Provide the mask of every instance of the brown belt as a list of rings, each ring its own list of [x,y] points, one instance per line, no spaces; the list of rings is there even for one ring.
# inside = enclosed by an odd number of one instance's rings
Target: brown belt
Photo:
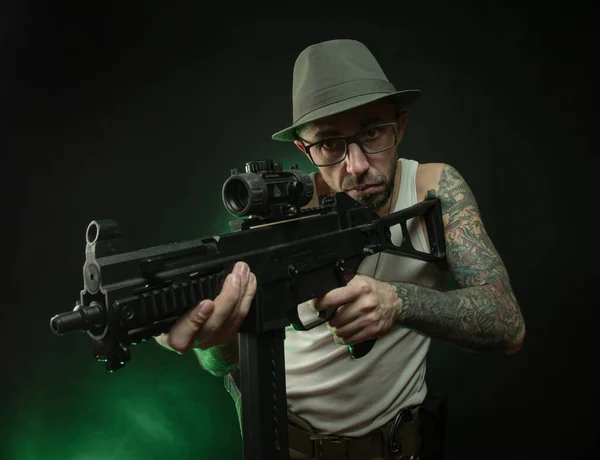
[[[418,411],[419,405],[409,409],[410,415],[409,420],[400,422],[390,443],[390,429],[394,424],[396,418],[380,428],[360,437],[350,437],[327,435],[318,435],[306,421],[292,412],[288,411],[289,424],[288,428],[289,448],[309,458],[337,460],[409,460],[418,458],[421,447],[420,421]],[[393,452],[391,447],[398,452]]]

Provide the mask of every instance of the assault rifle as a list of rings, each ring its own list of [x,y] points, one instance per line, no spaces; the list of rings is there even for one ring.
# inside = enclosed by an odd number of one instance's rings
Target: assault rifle
[[[56,315],[49,320],[52,331],[57,335],[77,330],[84,331],[91,341],[94,355],[111,372],[123,367],[131,358],[131,346],[168,331],[173,323],[187,310],[205,299],[214,299],[220,291],[223,281],[238,260],[246,262],[258,279],[257,291],[248,314],[239,331],[240,370],[244,456],[246,460],[288,460],[287,408],[284,357],[285,327],[291,325],[297,330],[309,330],[330,320],[337,309],[323,311],[306,325],[300,320],[297,307],[302,302],[322,296],[331,290],[346,284],[347,276],[354,274],[365,257],[383,252],[444,265],[445,259],[444,233],[439,199],[430,199],[384,217],[344,193],[318,196],[319,207],[305,208],[315,193],[310,175],[293,166],[288,170],[270,160],[246,162],[244,174],[234,169],[222,188],[223,204],[232,215],[249,218],[232,221],[230,233],[129,251],[117,224],[111,220],[95,220],[88,225],[86,233],[86,258],[83,267],[84,286],[74,310]],[[430,253],[418,251],[412,245],[406,221],[421,215],[426,223]],[[348,347],[351,357],[358,359],[367,354],[376,342],[372,340]],[[403,238],[399,245],[392,244],[390,228],[395,225],[401,225]]]

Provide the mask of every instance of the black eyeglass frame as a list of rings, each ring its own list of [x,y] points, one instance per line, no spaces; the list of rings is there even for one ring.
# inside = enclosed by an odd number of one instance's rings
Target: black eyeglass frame
[[[347,158],[350,144],[352,143],[356,143],[365,155],[370,155],[379,153],[388,150],[397,144],[397,138],[398,130],[397,121],[371,126],[357,132],[351,136],[343,137],[333,137],[320,140],[311,144],[306,144],[307,141],[296,135],[297,138],[302,144],[311,161],[315,166],[320,167],[332,166],[342,162]],[[371,152],[367,152],[364,148],[361,141],[358,139],[359,135],[364,133],[369,130],[384,127],[387,126],[393,126],[394,142],[389,147],[379,150]],[[317,164],[314,160],[310,152],[310,148],[318,144],[328,141],[332,141],[333,140],[343,140],[345,143],[345,149],[344,154],[341,159],[333,163],[323,164]]]

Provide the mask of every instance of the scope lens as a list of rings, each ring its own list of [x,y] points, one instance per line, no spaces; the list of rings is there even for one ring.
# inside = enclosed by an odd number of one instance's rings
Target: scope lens
[[[235,215],[241,215],[246,212],[249,204],[249,191],[246,182],[237,178],[232,178],[228,183],[223,193],[223,196],[227,209]]]

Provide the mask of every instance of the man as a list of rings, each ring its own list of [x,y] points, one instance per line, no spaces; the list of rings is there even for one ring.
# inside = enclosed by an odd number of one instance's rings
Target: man
[[[504,265],[483,225],[474,196],[459,172],[447,163],[424,164],[398,157],[397,149],[406,128],[408,106],[421,96],[418,90],[396,91],[369,50],[355,40],[332,40],[307,47],[297,58],[293,78],[293,125],[273,135],[274,140],[293,142],[319,170],[312,175],[317,193],[310,206],[316,206],[316,195],[342,191],[359,201],[373,206],[381,216],[410,206],[431,196],[441,199],[449,272],[427,262],[380,253],[366,258],[350,283],[298,307],[301,318],[313,315],[315,310],[341,306],[329,323],[308,331],[286,330],[285,351],[291,458],[342,458],[333,453],[339,436],[350,439],[344,446],[346,459],[418,458],[426,447],[419,435],[419,408],[428,394],[425,378],[425,361],[431,338],[437,338],[472,351],[515,353],[521,348],[525,333],[524,321]],[[156,339],[163,345],[181,353],[194,349],[203,368],[218,376],[231,375],[238,363],[236,334],[250,307],[257,285],[249,266],[239,263],[226,281],[220,296],[191,309],[167,334]],[[429,252],[427,230],[420,219],[411,219],[408,229],[412,243],[418,250]],[[375,338],[377,342],[367,356],[352,361],[346,346]],[[459,288],[446,292],[446,275],[452,275]],[[392,228],[392,241],[402,242],[402,229]],[[230,379],[225,380],[235,398],[239,414],[240,400]]]

